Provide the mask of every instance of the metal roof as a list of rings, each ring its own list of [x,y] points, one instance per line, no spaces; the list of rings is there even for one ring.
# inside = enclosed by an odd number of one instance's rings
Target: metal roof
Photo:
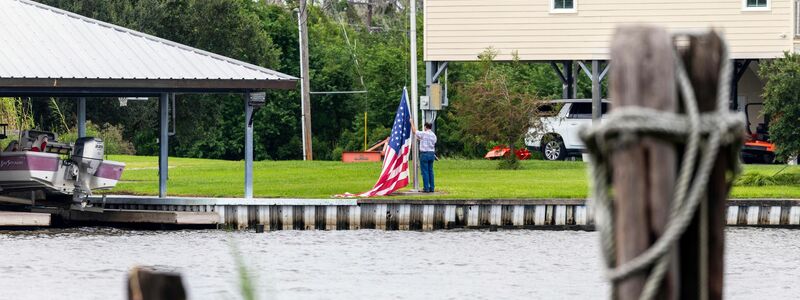
[[[22,93],[75,93],[96,91],[101,88],[105,93],[117,91],[231,91],[278,88],[285,89],[295,88],[297,78],[275,71],[107,23],[27,0],[1,0],[0,5],[0,93],[5,94],[15,91]]]

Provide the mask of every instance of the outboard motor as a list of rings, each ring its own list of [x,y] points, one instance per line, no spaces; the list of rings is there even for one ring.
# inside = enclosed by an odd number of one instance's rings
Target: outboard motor
[[[73,198],[73,202],[82,204],[82,206],[87,206],[86,197],[91,196],[91,191],[89,183],[92,177],[98,169],[104,157],[104,143],[101,139],[93,137],[83,137],[78,139],[75,143],[70,160],[73,162],[73,172],[75,179]]]

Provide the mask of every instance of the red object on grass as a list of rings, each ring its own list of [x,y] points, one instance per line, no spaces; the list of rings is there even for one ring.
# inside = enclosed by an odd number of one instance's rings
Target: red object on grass
[[[511,150],[504,145],[500,145],[493,148],[483,157],[490,160],[508,156]],[[531,158],[531,152],[527,149],[524,148],[520,149],[516,149],[515,154],[519,160],[527,160]]]

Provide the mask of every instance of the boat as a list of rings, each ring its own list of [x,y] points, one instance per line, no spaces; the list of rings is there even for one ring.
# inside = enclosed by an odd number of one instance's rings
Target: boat
[[[60,199],[71,198],[73,203],[81,203],[85,206],[87,197],[92,195],[93,191],[113,189],[119,180],[125,167],[124,163],[104,159],[104,143],[101,139],[93,137],[83,137],[70,144],[58,142],[56,133],[32,130],[21,131],[18,140],[11,141],[8,145],[0,154],[0,195],[17,195],[21,192],[32,191],[40,191],[54,199]],[[4,125],[0,138],[7,138]]]

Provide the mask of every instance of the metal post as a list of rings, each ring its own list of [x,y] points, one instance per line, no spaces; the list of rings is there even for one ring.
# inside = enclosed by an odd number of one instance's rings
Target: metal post
[[[78,117],[78,137],[85,137],[86,135],[86,99],[85,97],[81,97],[78,101],[78,107],[77,111]]]
[[[245,199],[253,199],[253,126],[250,121],[253,116],[254,111],[253,106],[250,105],[249,100],[249,95],[245,94],[244,100],[245,108],[245,118],[244,122],[245,128],[245,147],[244,151],[245,161],[244,195]]]
[[[306,0],[301,0],[298,15],[299,45],[300,56],[301,102],[301,120],[303,151],[303,160],[313,160],[313,156],[311,132],[310,90],[309,63],[308,46],[307,19],[308,13]]]
[[[741,62],[734,59],[732,63],[733,67],[732,69],[733,71],[733,77],[731,81],[730,104],[730,109],[736,112],[739,108],[738,97],[738,89],[739,77],[736,76],[739,74],[739,70],[741,67]]]
[[[578,86],[578,74],[580,67],[575,65],[575,61],[571,61],[571,65],[573,66],[571,74],[573,81],[571,89],[571,94],[573,98],[577,98]]]
[[[564,75],[567,80],[567,84],[564,91],[565,97],[567,99],[575,99],[574,88],[575,82],[575,78],[573,70],[573,61],[564,61]]]
[[[416,31],[416,1],[411,1],[410,4],[409,16],[410,28],[410,54],[411,92],[411,101],[413,120],[418,129],[419,127],[418,105],[417,78],[417,54]],[[414,190],[419,191],[419,150],[416,141],[412,143],[413,161],[413,166]]]
[[[167,191],[168,167],[168,147],[169,129],[168,131],[169,123],[168,113],[169,93],[161,93],[159,98],[160,130],[160,137],[159,142],[160,146],[159,157],[159,197],[162,198],[166,197]]]
[[[744,75],[748,68],[752,60],[748,59],[743,60],[732,60],[733,70],[733,75],[731,80],[730,105],[730,109],[734,111],[738,111],[743,109],[743,107],[739,105],[738,98],[738,84],[740,80]]]
[[[428,100],[429,106],[432,101],[431,97],[431,91],[430,87],[434,82],[433,77],[434,73],[438,70],[438,63],[436,62],[427,61],[425,64],[425,80],[426,84],[425,86],[426,90],[425,94],[430,98]],[[429,122],[429,112],[421,108],[422,114],[422,124]]]
[[[549,63],[553,69],[556,73],[560,80],[562,84],[562,99],[572,99],[575,97],[573,95],[575,78],[573,70],[573,61],[561,61],[560,64],[563,65],[563,70],[559,67],[559,63],[554,61]]]
[[[592,115],[593,125],[600,121],[601,115],[601,91],[600,68],[598,60],[592,60],[592,71],[591,69],[592,77]]]

